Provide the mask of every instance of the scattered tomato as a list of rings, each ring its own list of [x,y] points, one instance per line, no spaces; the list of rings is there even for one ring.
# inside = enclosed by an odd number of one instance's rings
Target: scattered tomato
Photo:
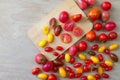
[[[78,50],[77,46],[74,44],[68,49],[70,50],[68,50],[70,55],[73,56],[75,56],[77,54]]]
[[[75,76],[75,78],[80,78],[82,74],[83,73],[76,73]]]
[[[101,8],[104,10],[110,10],[112,5],[111,4],[110,2],[106,1],[101,3]]]
[[[118,36],[119,35],[115,32],[110,32],[108,35],[109,39],[112,40],[116,39]]]
[[[74,14],[76,15],[72,15],[71,18],[73,21],[77,22],[81,20],[82,18],[82,14]]]
[[[63,47],[61,46],[56,46],[56,50],[60,50],[59,51],[63,50]]]
[[[116,27],[116,23],[111,21],[109,22],[107,22],[104,27],[106,29],[104,30],[110,31],[115,29]]]
[[[103,28],[102,23],[100,22],[96,22],[94,25],[94,30],[99,31]]]
[[[54,29],[57,23],[57,21],[55,17],[54,17],[50,19],[49,24],[51,29]]]
[[[53,70],[52,68],[53,72],[58,72],[58,67],[57,66],[53,66]]]
[[[42,67],[43,71],[48,72],[52,70],[53,68],[53,63],[51,61],[47,61]]]
[[[70,72],[68,75],[69,78],[71,79],[75,77],[75,73],[74,72]]]
[[[96,2],[96,0],[87,0],[88,5],[94,5]]]
[[[78,47],[80,51],[85,51],[87,48],[87,43],[85,41],[81,41],[78,43]]]
[[[97,55],[100,62],[102,62],[104,60],[103,55],[99,53],[98,55]]]
[[[40,53],[35,56],[35,60],[37,64],[44,64],[47,60],[45,56],[42,54]]]
[[[74,36],[79,37],[83,34],[83,30],[79,27],[78,26],[74,27],[72,32]]]
[[[81,66],[82,65],[79,61],[77,64],[76,62],[73,66],[75,67],[73,68],[77,68]]]
[[[58,56],[60,54],[57,52],[53,52],[54,57],[55,56]]]
[[[68,66],[67,67],[66,65],[65,70],[70,73],[71,72],[73,72],[71,68]]]
[[[56,60],[53,61],[53,65],[59,67],[64,65],[65,64],[61,61],[56,59]]]
[[[67,11],[62,11],[61,13],[60,11],[59,17],[59,21],[63,23],[64,23],[69,19],[69,15]]]
[[[96,79],[101,79],[101,78],[100,74],[95,74]]]
[[[65,56],[65,54],[61,54],[58,58],[58,60],[63,60]]]
[[[61,25],[57,25],[54,29],[54,32],[55,36],[59,36],[62,30],[62,29]]]
[[[103,11],[101,15],[102,22],[103,21],[108,21],[110,19],[110,15],[109,11]]]
[[[75,57],[71,57],[70,62],[72,65],[75,61]]]
[[[104,42],[108,41],[108,37],[105,33],[101,33],[98,37],[98,39],[100,42]]]
[[[38,67],[36,67],[32,69],[32,73],[33,75],[37,75],[40,71],[40,68]]]
[[[110,54],[110,50],[106,48],[104,51],[106,54]]]
[[[81,80],[87,80],[87,76],[83,76],[82,75]]]
[[[45,47],[44,50],[46,52],[50,52],[54,49],[51,47]]]
[[[92,44],[91,50],[97,50],[99,46],[97,45],[99,44],[94,44],[93,46]]]
[[[57,77],[53,74],[51,74],[49,75],[47,80],[57,80]]]
[[[87,33],[86,36],[86,40],[91,41],[92,41],[96,40],[96,33],[93,31],[91,31]]]
[[[109,75],[107,73],[103,73],[102,76],[104,78],[109,78]]]

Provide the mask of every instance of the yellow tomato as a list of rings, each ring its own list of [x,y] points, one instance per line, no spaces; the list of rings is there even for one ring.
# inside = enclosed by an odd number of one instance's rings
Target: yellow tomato
[[[41,73],[37,75],[38,78],[44,80],[46,80],[48,76],[47,75],[46,73]]]
[[[87,76],[87,80],[96,80],[96,79],[92,74],[88,74]]]
[[[84,60],[86,59],[86,55],[82,53],[79,53],[78,55],[79,59]]]
[[[80,67],[78,68],[76,68],[76,73],[82,73],[83,71],[84,70]]]
[[[104,51],[106,47],[104,46],[100,46],[98,50],[98,52],[102,52],[100,53],[104,52]]]
[[[63,67],[59,67],[59,75],[63,78],[67,77],[66,76],[66,72],[64,68]]]
[[[105,60],[105,64],[108,66],[113,66],[113,62],[110,60]]]
[[[111,44],[110,46],[109,44],[109,49],[112,50],[113,50],[117,49],[119,45],[117,44]]]
[[[70,62],[70,58],[71,58],[68,52],[67,54],[66,52],[65,56],[65,60],[66,62]]]
[[[42,29],[43,34],[47,35],[49,32],[49,27],[47,26],[43,26]]]
[[[103,69],[100,65],[97,69],[98,74],[102,75],[101,74],[103,73]]]
[[[100,62],[99,61],[98,57],[94,56],[91,56],[90,58],[93,62],[94,63],[96,64]]]
[[[45,40],[41,40],[38,45],[40,47],[44,47],[47,43],[47,41]]]
[[[54,38],[54,35],[51,33],[49,33],[48,36],[48,42],[53,42]]]

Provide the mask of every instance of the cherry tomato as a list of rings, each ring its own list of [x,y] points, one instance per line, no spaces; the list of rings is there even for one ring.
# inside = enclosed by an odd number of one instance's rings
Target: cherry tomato
[[[52,68],[53,72],[58,72],[58,67],[57,66],[53,66],[53,70]]]
[[[77,64],[76,62],[73,66],[75,67],[73,68],[77,68],[81,66],[82,65],[79,61]]]
[[[75,26],[77,27],[74,27],[72,32],[74,36],[79,37],[83,34],[83,30],[79,27]]]
[[[70,72],[68,75],[68,76],[70,79],[75,77],[75,73],[74,72]]]
[[[104,30],[110,31],[115,29],[116,27],[116,23],[111,21],[112,22],[107,22],[104,27],[106,29]]]
[[[99,60],[102,62],[104,60],[103,55],[99,53],[98,55],[97,55]]]
[[[91,59],[87,59],[83,62],[87,65],[89,65],[93,64],[93,61]]]
[[[86,1],[84,0],[78,0],[78,2],[77,2],[79,6],[82,10],[85,10],[88,6]]]
[[[91,41],[92,41],[96,40],[96,33],[93,31],[91,31],[87,33],[86,36],[86,40]]]
[[[72,39],[70,35],[71,34],[66,33],[62,33],[64,34],[61,34],[60,38],[63,43],[70,43]]]
[[[74,14],[76,15],[72,15],[71,18],[73,21],[77,22],[81,20],[82,18],[82,14]]]
[[[109,78],[109,75],[107,73],[103,73],[102,76],[104,78]]]
[[[60,54],[57,52],[53,52],[54,57],[55,56],[58,56]]]
[[[96,54],[96,52],[95,52],[91,50],[86,53],[89,54],[91,56],[95,56]]]
[[[37,64],[44,64],[47,60],[45,56],[42,54],[40,53],[35,56],[35,60]]]
[[[42,67],[43,71],[48,72],[52,70],[53,68],[53,63],[51,61],[47,61]]]
[[[99,44],[94,44],[91,48],[91,50],[97,50],[99,46],[97,45]]]
[[[83,65],[83,72],[89,72],[90,70],[90,65]]]
[[[56,66],[58,66],[59,67],[64,65],[65,64],[61,61],[56,59],[56,60],[53,61],[53,65]]]
[[[100,10],[97,8],[93,8],[89,10],[87,14],[87,15],[90,19],[94,21],[95,20],[99,19],[101,14]]]
[[[100,65],[102,68],[106,68],[108,66],[104,63],[100,63]]]
[[[45,47],[44,50],[46,52],[50,52],[54,49],[51,47]]]
[[[66,65],[65,70],[70,73],[71,72],[73,72],[71,68],[68,66],[67,67]]]
[[[107,54],[110,54],[110,50],[106,48],[104,52]]]
[[[107,66],[105,69],[105,71],[108,71],[112,70],[112,66]]]
[[[87,76],[83,76],[82,75],[81,80],[87,80]]]
[[[62,11],[59,16],[59,18],[60,22],[64,23],[69,19],[69,15],[67,11]]]
[[[74,27],[75,23],[73,22],[75,21],[70,20],[66,21],[63,27],[64,30],[67,31],[72,31]]]
[[[47,80],[57,80],[57,77],[53,74],[51,74],[49,75]]]
[[[74,44],[69,48],[69,50],[68,51],[71,56],[75,56],[77,54],[78,50],[77,46]]]
[[[103,11],[101,15],[102,22],[103,21],[108,21],[110,19],[110,15],[109,11]]]
[[[104,42],[108,41],[108,37],[105,33],[101,33],[98,37],[98,39],[100,42]]]
[[[66,54],[62,54],[58,57],[58,61],[59,59],[60,61],[64,59],[65,55]]]
[[[100,74],[95,74],[95,78],[97,79],[101,79],[101,78]]]
[[[54,29],[57,23],[57,21],[55,17],[54,17],[50,19],[49,24],[50,28],[53,29]]]
[[[75,57],[71,57],[70,62],[72,65],[75,61]]]
[[[41,68],[37,67],[32,69],[32,73],[33,75],[37,75],[40,71],[40,69]]]
[[[94,5],[96,1],[97,0],[87,0],[87,3],[90,5]]]
[[[112,5],[111,4],[110,2],[106,1],[104,2],[102,2],[101,7],[103,10],[110,10]]]
[[[102,29],[103,28],[102,23],[98,22],[97,21],[94,25],[94,30],[98,31]]]
[[[59,51],[63,50],[63,47],[61,46],[56,46],[56,50],[60,50]]]
[[[80,51],[85,51],[87,48],[88,47],[86,42],[85,41],[81,41],[78,43],[78,47]]]
[[[110,32],[108,35],[109,39],[112,40],[116,39],[118,35],[116,32]]]
[[[75,76],[75,78],[80,78],[82,74],[83,73],[76,73]]]

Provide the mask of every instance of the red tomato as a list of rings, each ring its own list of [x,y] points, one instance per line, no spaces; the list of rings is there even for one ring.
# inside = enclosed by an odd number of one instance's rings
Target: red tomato
[[[61,61],[56,59],[56,60],[53,61],[53,65],[59,67],[64,65],[65,64]]]
[[[91,41],[92,41],[96,40],[96,33],[93,31],[91,31],[87,33],[86,36],[86,40]]]
[[[42,67],[43,71],[48,72],[52,70],[53,68],[53,63],[51,61],[47,61]]]
[[[59,18],[60,22],[64,23],[69,19],[69,15],[67,11],[62,11],[59,16]]]
[[[93,50],[97,50],[99,46],[97,45],[99,44],[94,44],[91,49]]]
[[[95,74],[96,79],[101,79],[101,78],[100,74]]]
[[[63,27],[65,31],[72,31],[75,24],[74,25],[74,21],[70,20],[69,20],[66,22],[65,23]]]
[[[83,73],[76,73],[75,76],[75,78],[80,78],[82,74]]]
[[[52,68],[53,72],[58,72],[58,67],[57,66],[53,66],[53,70]]]
[[[40,53],[35,56],[35,60],[37,64],[44,64],[47,60],[45,56],[42,54]]]
[[[65,70],[70,73],[71,72],[73,72],[71,68],[68,66],[67,67],[66,65]]]
[[[61,54],[57,59],[61,61],[62,60],[64,59],[65,55],[66,54]]]
[[[82,65],[79,61],[77,64],[76,62],[73,66],[75,67],[73,68],[77,68],[81,66]]]
[[[72,39],[70,35],[71,34],[66,33],[62,33],[64,34],[61,34],[60,38],[63,43],[70,43]]]
[[[81,41],[78,43],[78,47],[80,51],[85,51],[87,48],[87,43],[85,41]]]
[[[116,39],[118,35],[116,32],[110,32],[108,35],[109,39],[112,40]]]
[[[79,27],[74,27],[72,32],[74,36],[79,37],[83,34],[83,32],[81,28]]]
[[[111,4],[110,2],[106,1],[101,4],[101,8],[104,10],[110,10],[112,5]]]
[[[53,74],[51,74],[49,75],[47,80],[57,80],[57,77]]]
[[[77,54],[78,50],[77,46],[74,44],[69,48],[69,50],[68,51],[71,56],[75,56]]]
[[[87,80],[87,76],[83,76],[82,75],[81,80]]]
[[[77,22],[81,20],[82,18],[82,14],[74,14],[76,15],[72,15],[71,18],[73,21]]]
[[[103,11],[101,15],[102,22],[103,21],[108,21],[110,19],[110,15],[109,11]]]
[[[83,62],[87,65],[89,65],[93,64],[93,61],[91,59],[87,59]]]
[[[63,50],[63,47],[61,46],[56,46],[56,50],[60,50],[59,51]]]
[[[75,57],[71,57],[70,62],[72,65],[75,61]]]
[[[32,69],[32,73],[33,75],[37,75],[40,71],[40,69],[41,68],[37,67]]]
[[[111,21],[109,22],[107,22],[104,27],[106,29],[104,30],[110,31],[115,29],[116,27],[116,23]]]
[[[106,48],[104,52],[107,54],[110,54],[110,50]]]
[[[108,37],[105,33],[101,33],[98,37],[98,39],[99,41],[104,42],[108,41]]]
[[[94,25],[94,30],[98,31],[102,29],[103,28],[102,23],[98,22],[97,21]]]
[[[93,8],[89,10],[87,14],[90,19],[94,21],[95,20],[99,19],[101,14],[100,10],[97,8]]]
[[[100,61],[101,62],[104,60],[103,55],[99,53],[97,56],[98,56],[98,58]]]
[[[78,0],[78,2],[77,2],[79,6],[82,10],[85,10],[88,6],[86,1],[84,0]]]
[[[107,73],[103,73],[102,76],[104,78],[109,78],[109,75]]]
[[[70,79],[75,77],[75,73],[74,72],[70,72],[68,75],[68,76]]]
[[[96,1],[97,0],[87,0],[87,3],[90,5],[94,5]]]

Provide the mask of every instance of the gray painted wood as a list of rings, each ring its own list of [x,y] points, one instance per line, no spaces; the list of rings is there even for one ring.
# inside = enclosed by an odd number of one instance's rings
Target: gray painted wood
[[[36,66],[40,66],[34,62],[34,57],[36,53],[40,53],[39,52],[37,49],[28,38],[27,35],[27,30],[35,23],[46,15],[59,4],[64,0],[0,0],[0,80],[38,80],[37,78],[31,75],[31,69]],[[119,15],[120,9],[120,4],[119,6],[120,0],[108,0],[112,2],[113,6],[111,12],[111,20],[115,21],[117,24],[117,28],[115,29],[119,34],[120,36],[120,21],[120,13]],[[115,66],[113,71],[109,73],[111,76],[112,77],[108,80],[119,80],[120,73],[119,75],[120,69],[119,70],[120,65],[119,63],[115,63]],[[120,44],[120,38],[118,38],[117,41],[107,42],[106,45],[115,42]],[[119,56],[119,60],[120,58],[119,49],[115,51],[112,51]],[[99,1],[104,1],[102,0],[96,0]],[[64,79],[59,79],[62,80]],[[66,80],[65,78],[64,80]]]

